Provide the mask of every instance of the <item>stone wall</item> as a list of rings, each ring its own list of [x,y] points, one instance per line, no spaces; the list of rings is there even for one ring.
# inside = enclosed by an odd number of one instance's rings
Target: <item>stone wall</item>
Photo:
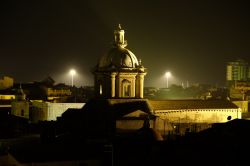
[[[241,119],[241,117],[242,113],[240,108],[236,109],[212,109],[190,110],[159,110],[154,112],[157,117],[155,121],[154,129],[161,133],[163,135],[174,134],[172,133],[184,135],[186,131],[187,132],[197,132],[205,129],[211,126],[211,124],[216,123],[224,123],[234,119]]]

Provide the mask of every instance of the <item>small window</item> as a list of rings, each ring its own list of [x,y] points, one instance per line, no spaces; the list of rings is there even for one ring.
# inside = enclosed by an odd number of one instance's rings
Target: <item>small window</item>
[[[101,96],[103,92],[102,91],[102,84],[100,84],[99,88],[100,92],[99,90],[100,94]]]

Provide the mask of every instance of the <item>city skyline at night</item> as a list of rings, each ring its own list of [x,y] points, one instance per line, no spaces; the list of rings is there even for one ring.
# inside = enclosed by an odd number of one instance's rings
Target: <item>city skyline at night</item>
[[[39,81],[48,76],[52,77],[58,82],[62,82],[71,85],[71,77],[68,72],[73,67],[77,72],[74,81],[77,86],[93,85],[93,76],[91,71],[97,63],[100,57],[107,53],[113,41],[113,31],[120,22],[125,32],[125,37],[128,41],[128,48],[135,54],[137,58],[142,60],[144,66],[149,70],[145,81],[145,86],[166,87],[165,75],[166,71],[171,71],[172,76],[168,84],[177,84],[189,82],[207,83],[223,85],[226,79],[226,63],[240,58],[249,62],[249,18],[248,5],[240,1],[235,2],[221,1],[193,1],[189,2],[153,1],[127,1],[123,3],[118,3],[114,1],[69,1],[15,2],[4,2],[1,6],[1,15],[2,25],[0,31],[2,37],[0,49],[1,59],[1,76],[7,75],[14,78],[15,82],[24,82]]]
[[[80,166],[85,165],[94,166],[117,165],[121,166],[134,165],[241,165],[249,162],[244,149],[248,149],[250,122],[249,104],[250,98],[250,19],[249,4],[242,1],[206,0],[177,1],[163,0],[148,1],[144,0],[108,1],[92,0],[65,0],[19,1],[3,1],[0,6],[0,17],[1,21],[0,32],[0,149],[0,164],[9,165],[71,165]]]

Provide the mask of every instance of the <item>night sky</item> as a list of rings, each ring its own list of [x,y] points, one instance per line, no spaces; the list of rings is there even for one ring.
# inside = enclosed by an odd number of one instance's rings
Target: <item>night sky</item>
[[[76,68],[77,74],[74,79],[77,86],[93,85],[93,77],[91,70],[97,63],[99,58],[108,51],[113,41],[113,31],[120,22],[125,32],[125,37],[128,42],[127,48],[131,50],[148,70],[148,74],[145,78],[145,86],[165,87],[165,81],[164,74],[167,70],[172,72],[173,77],[169,80],[169,84],[178,84],[182,82],[197,83],[207,83],[223,85],[225,81],[226,62],[241,58],[250,63],[250,6],[244,1],[237,1],[201,0],[193,1],[185,0],[181,1],[175,0],[129,0],[125,1],[69,0],[45,0],[27,1],[23,0],[11,1],[1,1],[0,8],[1,25],[0,30],[0,76],[12,76],[16,82],[26,82],[39,81],[50,75],[57,83],[62,82],[70,85],[69,69]]]

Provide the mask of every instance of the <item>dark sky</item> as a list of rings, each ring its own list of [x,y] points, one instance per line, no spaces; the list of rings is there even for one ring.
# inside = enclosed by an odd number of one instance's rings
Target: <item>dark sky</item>
[[[170,84],[174,83],[179,84],[183,82],[196,83],[209,83],[223,85],[225,78],[225,68],[226,62],[241,58],[250,62],[250,6],[244,1],[199,0],[195,1],[187,0],[180,1],[176,0],[129,0],[125,1],[69,0],[60,0],[14,1],[1,1],[0,8],[1,25],[0,30],[0,76],[8,75],[14,78],[16,82],[40,81],[47,76],[52,76],[56,82],[63,82],[70,85],[70,77],[68,73],[71,68],[75,68],[78,73],[74,80],[78,86],[93,85],[93,79],[91,70],[97,63],[99,58],[107,52],[113,40],[113,31],[119,22],[125,31],[125,37],[128,42],[128,47],[137,57],[141,59],[144,66],[149,69],[145,81],[145,85],[163,87],[165,83],[164,73],[171,70],[173,77],[168,80]]]

